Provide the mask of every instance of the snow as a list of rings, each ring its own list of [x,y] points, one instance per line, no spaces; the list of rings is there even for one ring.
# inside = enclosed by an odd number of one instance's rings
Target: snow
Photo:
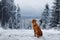
[[[23,30],[25,29],[17,30],[13,29],[15,30],[3,30],[1,27],[0,29],[0,40],[59,40],[60,38],[60,31],[52,29],[48,30],[42,30],[43,32],[43,36],[39,38],[34,37],[34,35],[33,30]]]

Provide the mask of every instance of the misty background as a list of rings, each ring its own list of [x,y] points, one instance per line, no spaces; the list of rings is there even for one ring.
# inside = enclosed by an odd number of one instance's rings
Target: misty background
[[[44,9],[44,7],[46,4],[50,4],[49,5],[50,10],[53,4],[54,0],[17,0],[19,1],[16,0],[14,1],[16,5],[18,4],[19,5],[21,10],[20,11],[21,16],[32,17],[36,17],[34,16],[39,17],[40,17]]]

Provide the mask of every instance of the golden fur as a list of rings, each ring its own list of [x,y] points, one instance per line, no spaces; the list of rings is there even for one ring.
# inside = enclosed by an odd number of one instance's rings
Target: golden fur
[[[39,36],[40,38],[43,34],[40,27],[38,25],[35,19],[33,19],[32,22],[34,32],[34,36],[39,38]]]

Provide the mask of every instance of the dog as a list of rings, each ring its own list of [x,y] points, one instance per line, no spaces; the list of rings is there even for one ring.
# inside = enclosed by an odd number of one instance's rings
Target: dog
[[[36,21],[38,20],[33,19],[32,22],[32,24],[34,32],[34,36],[38,38],[42,36],[43,34],[40,27],[38,25]]]

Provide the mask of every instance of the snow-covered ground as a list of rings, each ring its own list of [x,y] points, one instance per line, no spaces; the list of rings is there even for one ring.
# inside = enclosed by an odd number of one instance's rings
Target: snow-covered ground
[[[43,36],[39,38],[34,37],[34,35],[33,30],[22,30],[24,29],[18,30],[6,30],[0,29],[0,40],[60,40],[60,31],[54,30],[55,29],[46,30],[42,30],[43,32]]]

